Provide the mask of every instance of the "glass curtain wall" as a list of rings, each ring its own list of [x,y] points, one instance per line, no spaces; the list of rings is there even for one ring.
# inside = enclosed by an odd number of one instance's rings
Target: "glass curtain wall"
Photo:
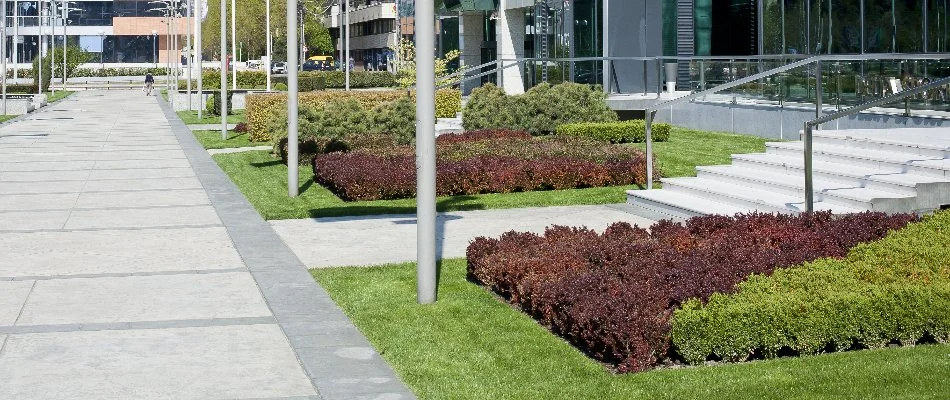
[[[572,1],[554,0],[538,1],[534,8],[526,10],[526,31],[525,56],[532,58],[568,58],[601,57],[603,53],[603,0],[576,0]],[[585,62],[539,62],[526,66],[526,85],[530,87],[542,82],[546,82],[554,84],[566,81],[589,84],[603,84],[603,74],[600,61],[589,61]]]

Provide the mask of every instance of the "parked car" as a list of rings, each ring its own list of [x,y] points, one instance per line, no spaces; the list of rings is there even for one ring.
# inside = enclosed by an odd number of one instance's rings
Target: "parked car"
[[[332,66],[330,61],[309,59],[304,63],[302,67],[303,71],[325,71],[332,70]]]
[[[284,62],[273,62],[271,68],[271,73],[274,74],[286,74],[287,72],[286,63]]]

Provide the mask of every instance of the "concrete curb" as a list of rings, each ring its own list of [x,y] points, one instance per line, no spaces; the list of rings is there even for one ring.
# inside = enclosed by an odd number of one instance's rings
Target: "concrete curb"
[[[166,101],[157,100],[190,163],[236,248],[257,284],[264,298],[314,386],[323,399],[358,399],[365,398],[416,399],[362,334],[333,301],[325,290],[316,283],[305,266],[254,208],[230,179],[218,166]]]

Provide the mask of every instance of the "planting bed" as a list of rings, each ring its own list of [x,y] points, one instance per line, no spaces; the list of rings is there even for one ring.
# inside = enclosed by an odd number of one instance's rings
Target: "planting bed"
[[[688,353],[687,361],[698,364],[711,356],[733,360],[743,357],[727,357],[714,351],[741,338],[731,336],[732,332],[741,332],[742,320],[736,319],[726,334],[709,334],[723,319],[710,317],[716,309],[703,310],[701,304],[713,297],[713,302],[745,305],[744,316],[754,315],[755,307],[741,300],[725,301],[719,297],[735,292],[739,284],[754,274],[768,275],[779,269],[826,257],[844,257],[853,246],[877,240],[915,220],[914,216],[867,213],[836,218],[820,212],[814,215],[782,216],[763,214],[696,217],[684,225],[661,220],[648,231],[622,223],[611,226],[602,234],[580,228],[552,227],[544,235],[510,232],[497,239],[479,237],[467,248],[469,278],[490,288],[596,359],[614,365],[620,373],[648,370],[663,362],[682,360],[681,344]],[[678,332],[674,314],[685,303],[695,312],[708,314],[692,316],[690,328]],[[820,336],[822,332],[808,330],[808,309],[802,309],[804,321],[798,321],[796,334]],[[779,304],[783,292],[778,291],[772,299]],[[707,347],[691,345],[696,337]],[[768,284],[760,283],[757,290],[766,290]],[[743,350],[754,351],[756,346],[746,345]],[[795,308],[784,308],[785,312],[795,314]],[[735,315],[719,312],[718,317]]]
[[[439,196],[467,195],[489,193],[503,193],[645,184],[646,157],[641,151],[631,147],[615,146],[588,139],[571,137],[532,138],[527,132],[496,130],[441,136],[437,141],[437,192]],[[380,145],[378,141],[364,141],[362,147],[344,143],[318,145],[329,150],[344,148],[349,151],[318,154],[312,159],[315,181],[346,201],[403,199],[415,196],[416,182],[415,150],[413,146]]]

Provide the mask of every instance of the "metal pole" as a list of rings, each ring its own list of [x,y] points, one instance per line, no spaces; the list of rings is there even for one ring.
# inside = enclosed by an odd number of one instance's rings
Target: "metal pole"
[[[236,65],[237,59],[236,49],[237,51],[236,42],[236,0],[231,0],[231,64],[233,72],[232,75],[232,90],[237,90],[237,70]]]
[[[822,116],[823,101],[822,78],[822,64],[819,59],[816,63],[816,118],[821,118]],[[820,129],[820,125],[818,125],[814,128]]]
[[[804,125],[804,164],[805,186],[805,191],[806,211],[810,213],[814,211],[814,199],[813,176],[813,142],[812,138],[813,128],[807,121]]]
[[[265,4],[266,12],[266,42],[267,65],[265,65],[266,75],[266,89],[269,93],[272,89],[271,65],[273,61],[272,58],[272,46],[271,33],[270,0],[266,0],[266,6]]]
[[[195,2],[198,0],[186,0],[186,42],[186,46],[188,59],[187,82],[187,102],[189,111],[193,110],[192,97],[192,76],[193,62],[191,57],[193,53],[192,50],[192,44],[191,39],[192,35],[191,22],[191,13],[192,9],[190,4],[187,2]]]
[[[226,95],[227,87],[227,43],[226,39],[227,31],[227,24],[226,13],[227,11],[226,0],[220,0],[220,6],[219,10],[220,18],[220,89],[219,93],[220,97],[221,138],[226,141],[228,135],[227,122],[227,99]]]
[[[194,0],[195,13],[195,60],[198,66],[197,83],[197,89],[199,101],[197,112],[198,119],[201,120],[204,106],[203,95],[203,67],[202,40],[202,19],[203,9],[198,9],[199,5],[202,4],[199,0]]]
[[[435,39],[434,26],[429,24],[435,21],[434,1],[420,1],[415,4],[415,21],[416,25],[415,38],[416,60],[416,101],[417,107],[416,111],[417,205],[417,301],[421,304],[431,304],[435,302],[437,294],[436,281],[436,185],[435,132],[435,78],[434,53]]]
[[[12,53],[13,57],[13,78],[15,82],[18,78],[18,65],[20,60],[19,53],[19,49],[18,42],[19,34],[18,30],[19,26],[19,17],[18,10],[19,6],[17,1],[14,2],[13,13],[14,30],[13,35],[13,49]]]
[[[2,35],[2,39],[0,39],[0,54],[2,54],[2,114],[7,115],[7,80],[6,76],[7,70],[7,56],[6,52],[7,32],[7,27],[6,0],[2,0],[2,18],[2,22],[0,26],[3,30]]]
[[[646,155],[646,161],[647,183],[646,181],[647,190],[653,190],[653,160],[652,131],[652,123],[656,114],[656,110],[648,110],[645,114],[645,133]]]
[[[35,76],[37,87],[37,94],[42,94],[43,68],[43,62],[42,62],[44,42],[43,21],[44,7],[42,3],[38,2],[38,12],[39,16],[38,21],[39,28],[38,43],[38,48],[37,75]]]
[[[299,100],[298,73],[299,58],[297,36],[297,28],[298,0],[287,0],[286,16],[287,34],[287,52],[288,112],[288,197],[297,197],[299,193],[299,179],[298,170],[299,166],[298,141],[298,105]]]
[[[50,4],[50,12],[49,10],[51,32],[50,33],[50,47],[50,76],[51,80],[50,89],[51,93],[55,94],[56,85],[52,85],[55,78],[55,67],[56,62],[55,58],[55,23],[56,17],[55,0],[49,0]]]
[[[178,15],[177,4],[177,0],[175,2],[175,9],[171,11],[171,30],[172,40],[174,47],[173,53],[174,57],[170,62],[173,69],[172,74],[174,79],[169,92],[169,97],[172,110],[176,110],[175,105],[175,98],[178,92],[180,59],[179,48],[180,50],[177,31],[177,21]]]
[[[63,30],[63,73],[62,90],[66,92],[67,76],[66,70],[67,60],[68,39],[67,35],[68,15],[69,11],[68,8],[69,6],[67,0],[62,0],[62,8]],[[101,38],[101,43],[103,41]],[[100,60],[101,62],[101,55]]]
[[[349,19],[350,11],[350,0],[343,0],[346,4],[344,18],[345,30],[344,28],[345,40],[345,60],[346,65],[345,70],[345,90],[348,91],[350,90],[350,68],[351,70],[350,61],[350,25]]]

